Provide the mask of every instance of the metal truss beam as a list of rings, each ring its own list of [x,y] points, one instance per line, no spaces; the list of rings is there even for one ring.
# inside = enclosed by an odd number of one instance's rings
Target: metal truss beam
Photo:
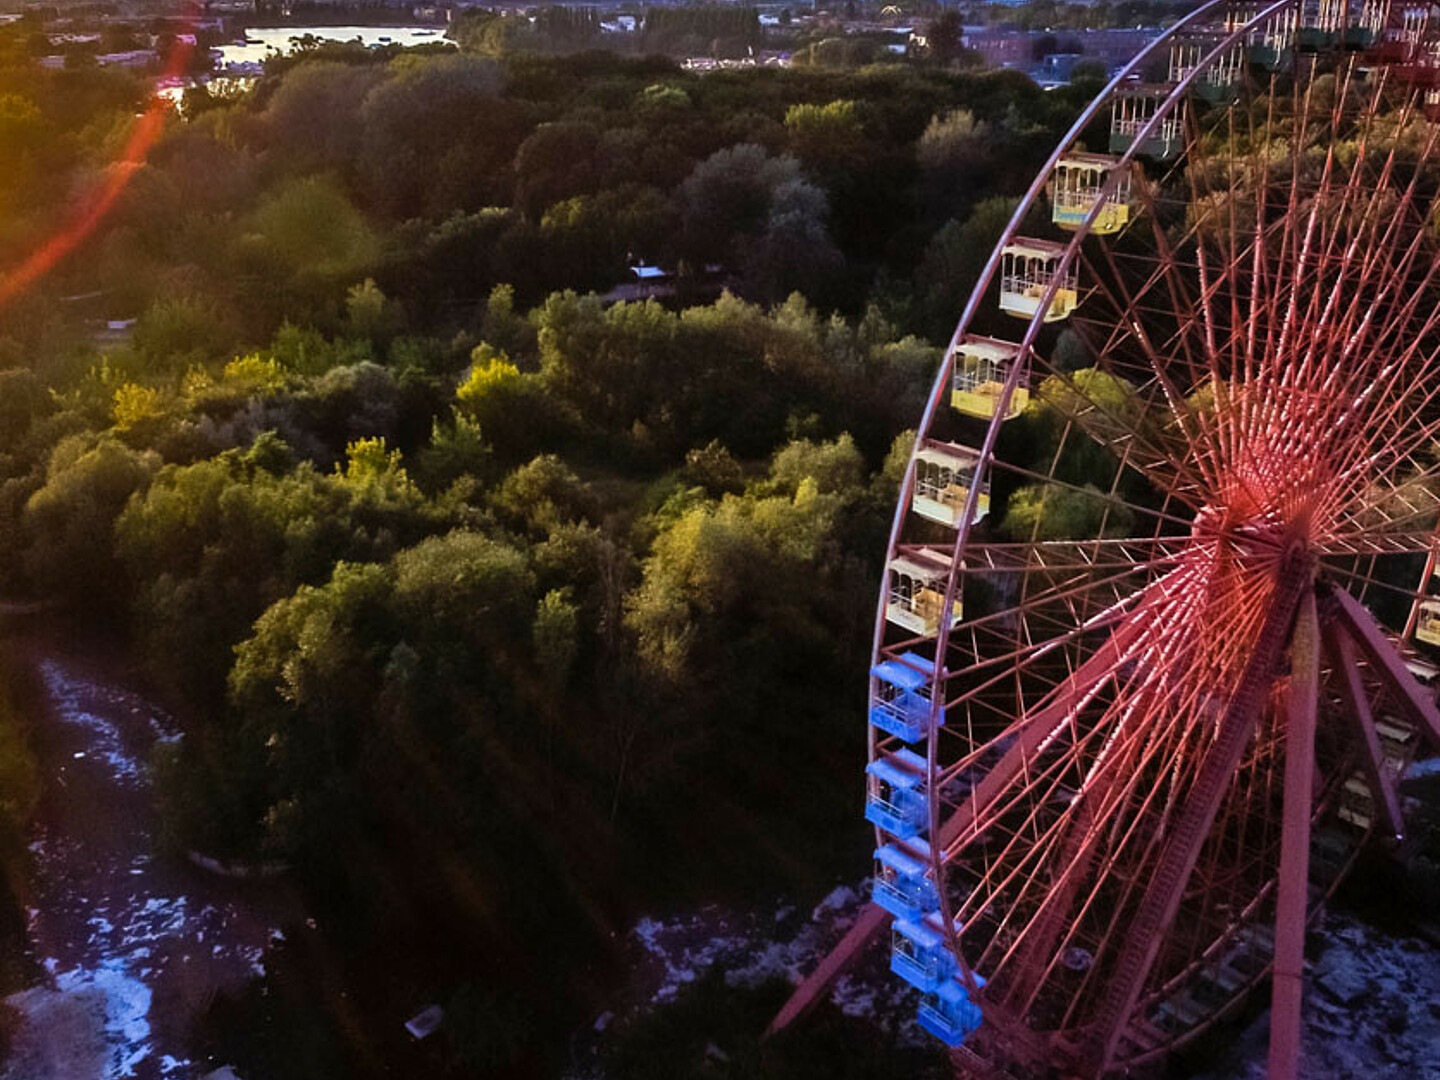
[[[1291,677],[1288,697],[1280,867],[1275,916],[1275,953],[1272,986],[1271,1026],[1267,1080],[1296,1080],[1300,1050],[1302,983],[1307,906],[1310,827],[1313,805],[1314,750],[1319,681],[1319,640],[1314,593],[1308,591],[1301,600],[1292,641]]]

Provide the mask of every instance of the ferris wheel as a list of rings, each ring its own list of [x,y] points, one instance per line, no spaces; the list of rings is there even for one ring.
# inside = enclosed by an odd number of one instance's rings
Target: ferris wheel
[[[919,1020],[975,1075],[1100,1077],[1160,1058],[1271,984],[1271,1077],[1296,1074],[1305,927],[1367,842],[1394,843],[1404,832],[1397,781],[1421,745],[1440,752],[1440,722],[1408,634],[1440,645],[1440,602],[1426,600],[1440,499],[1440,122],[1440,30],[1427,7],[1317,0],[1254,4],[1211,0],[1155,41],[1084,111],[1025,195],[968,300],[921,419],[891,533],[870,668],[865,815],[877,832],[873,904],[771,1027],[782,1027],[814,1000],[867,941],[891,926],[891,969],[919,991]]]

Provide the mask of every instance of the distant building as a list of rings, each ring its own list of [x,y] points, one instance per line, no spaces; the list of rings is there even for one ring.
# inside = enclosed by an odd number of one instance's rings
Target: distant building
[[[966,29],[962,39],[963,46],[977,53],[987,66],[1000,67],[1027,68],[1034,62],[1032,36],[1025,32],[1013,30],[999,30],[975,27]]]
[[[1042,60],[1031,72],[1031,76],[1038,85],[1046,89],[1069,84],[1075,64],[1087,58],[1078,53],[1056,53],[1045,56]]]
[[[965,47],[977,53],[987,66],[1020,69],[1034,74],[1038,81],[1049,81],[1052,86],[1068,81],[1070,68],[1079,60],[1099,62],[1111,73],[1127,63],[1161,31],[1157,28],[1123,28],[1054,32],[978,27],[966,27],[963,40]],[[1052,56],[1057,58],[1053,64],[1047,63]],[[1057,59],[1070,56],[1077,59]],[[1044,50],[1038,57],[1037,49]]]
[[[141,49],[114,53],[100,54],[96,57],[97,63],[102,66],[114,66],[132,68],[146,68],[158,63],[159,55],[154,49]]]

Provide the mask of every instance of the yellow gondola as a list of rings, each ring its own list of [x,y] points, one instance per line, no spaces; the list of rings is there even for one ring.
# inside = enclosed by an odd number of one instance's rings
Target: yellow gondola
[[[1000,394],[1014,364],[1019,362],[1020,347],[1012,343],[977,335],[966,335],[959,342],[952,357],[952,407],[964,414],[988,420],[996,415]],[[1002,419],[1009,420],[1023,412],[1029,402],[1028,372],[1022,371]]]
[[[1066,230],[1078,229],[1097,204],[1104,201],[1091,226],[1091,233],[1102,235],[1118,233],[1132,218],[1132,170],[1127,166],[1121,166],[1118,159],[1104,155],[1072,153],[1060,159],[1055,168],[1049,187],[1053,223]],[[1115,173],[1115,186],[1107,196],[1104,192],[1104,184]]]

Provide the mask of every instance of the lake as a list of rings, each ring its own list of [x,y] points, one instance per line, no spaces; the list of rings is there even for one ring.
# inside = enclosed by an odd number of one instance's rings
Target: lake
[[[284,53],[291,49],[291,39],[309,34],[326,41],[352,41],[357,39],[367,46],[390,44],[413,46],[444,41],[444,26],[293,26],[252,28],[245,31],[246,42],[242,44],[227,44],[219,48],[221,67],[233,63],[256,63],[262,61],[272,52]]]

